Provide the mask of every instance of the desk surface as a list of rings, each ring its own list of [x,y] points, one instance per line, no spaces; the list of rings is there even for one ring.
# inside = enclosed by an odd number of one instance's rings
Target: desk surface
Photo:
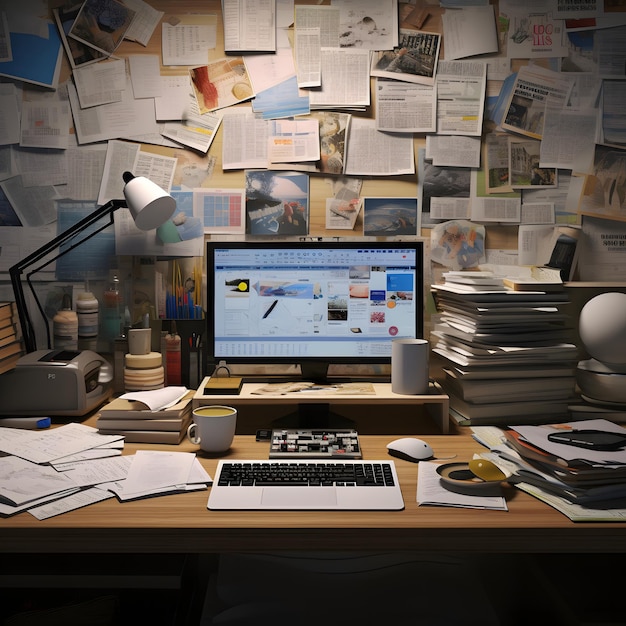
[[[475,552],[626,552],[626,523],[594,523],[576,524],[541,502],[513,488],[504,490],[510,511],[504,512],[436,507],[418,507],[416,500],[417,468],[415,464],[395,459],[405,502],[405,510],[397,512],[352,511],[348,512],[255,512],[210,511],[206,508],[208,491],[180,494],[124,503],[112,499],[41,522],[27,513],[0,520],[0,553],[214,553],[238,551],[317,550],[397,550]],[[427,437],[439,457],[457,454],[457,460],[466,461],[481,447],[467,435],[434,435]],[[256,442],[253,436],[236,436],[229,458],[267,458],[269,442]],[[365,460],[387,458],[385,446],[391,437],[373,435],[361,437]],[[125,455],[139,448],[173,450],[172,446],[126,444]],[[218,459],[199,455],[202,465],[214,476]],[[195,452],[198,447],[186,442],[177,449]]]

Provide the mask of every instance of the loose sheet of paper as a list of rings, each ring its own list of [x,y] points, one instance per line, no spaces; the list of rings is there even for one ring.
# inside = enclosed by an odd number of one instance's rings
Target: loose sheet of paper
[[[158,411],[172,406],[179,402],[184,397],[189,390],[183,386],[169,386],[161,389],[148,391],[128,392],[120,396],[122,399],[139,401],[145,404],[150,411]]]
[[[123,435],[101,435],[97,429],[78,423],[70,423],[59,427],[41,432],[35,431],[5,428],[0,428],[0,450],[35,463],[48,463],[54,460],[88,449],[94,448],[106,443],[123,439]]]
[[[173,16],[170,22],[163,22],[162,27],[162,62],[163,66],[174,65],[195,65],[207,63],[208,57],[208,50],[215,48],[217,36],[217,20],[216,15],[195,15]]]
[[[142,494],[148,494],[154,490],[183,485],[187,484],[196,457],[194,453],[142,450],[138,450],[134,456],[125,482],[123,486],[123,495],[127,497],[131,495],[136,496]]]

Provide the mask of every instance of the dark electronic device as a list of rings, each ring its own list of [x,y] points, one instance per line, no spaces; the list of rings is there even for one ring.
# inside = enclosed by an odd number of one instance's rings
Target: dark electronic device
[[[583,448],[591,450],[608,451],[618,451],[626,445],[626,435],[610,432],[588,429],[582,429],[563,432],[552,433],[548,435],[548,440],[554,443],[559,443]]]

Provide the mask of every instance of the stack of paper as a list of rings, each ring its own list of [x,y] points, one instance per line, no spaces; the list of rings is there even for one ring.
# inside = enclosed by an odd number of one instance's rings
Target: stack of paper
[[[199,489],[206,489],[212,480],[192,453],[140,451],[133,455],[121,456],[124,443],[121,435],[102,435],[94,428],[81,424],[71,423],[54,429],[39,431],[0,428],[0,450],[7,455],[0,458],[0,515],[6,517],[26,510],[38,519],[44,519],[116,496],[122,501]]]
[[[171,386],[161,389],[150,391],[127,393],[103,406],[97,419],[96,424],[101,434],[116,434],[123,435],[126,441],[134,443],[179,443],[184,436],[191,421],[191,400],[194,392],[180,386]]]
[[[626,441],[626,429],[605,419],[592,419],[549,425],[522,425],[503,430],[491,427],[478,427],[473,429],[475,438],[490,449],[490,453],[484,453],[479,456],[491,460],[509,477],[508,482],[553,506],[574,521],[614,520],[622,522],[626,514],[626,443],[620,446],[620,440]],[[587,440],[589,432],[594,437],[613,437],[616,441],[615,445],[582,446],[578,440]],[[569,435],[570,444],[554,440],[554,434],[563,440],[563,434]]]
[[[525,292],[508,289],[500,283],[490,285],[488,277],[482,275],[472,279],[473,272],[465,272],[465,277],[453,275],[442,285],[433,285],[438,312],[435,316],[432,336],[435,340],[433,351],[444,359],[442,386],[450,398],[451,415],[460,425],[542,423],[568,419],[568,402],[575,396],[575,368],[578,356],[577,348],[571,341],[571,332],[565,307],[568,301],[567,292],[551,293],[543,291]]]

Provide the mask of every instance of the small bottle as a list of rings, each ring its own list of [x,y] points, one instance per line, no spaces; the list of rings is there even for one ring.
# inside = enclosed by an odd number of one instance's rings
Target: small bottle
[[[106,338],[112,342],[122,333],[122,303],[119,278],[117,274],[113,274],[109,285],[103,294],[103,333]]]
[[[176,331],[176,323],[172,320],[170,332],[165,336],[166,352],[166,359],[167,365],[166,369],[167,375],[167,385],[181,385],[181,338]]]
[[[92,292],[86,291],[78,295],[76,303],[76,310],[78,318],[78,337],[92,338],[97,336],[98,332],[99,314],[99,303]]]
[[[76,313],[72,308],[71,297],[67,294],[63,294],[62,307],[53,318],[53,339],[55,348],[75,350],[78,348],[78,318]]]

